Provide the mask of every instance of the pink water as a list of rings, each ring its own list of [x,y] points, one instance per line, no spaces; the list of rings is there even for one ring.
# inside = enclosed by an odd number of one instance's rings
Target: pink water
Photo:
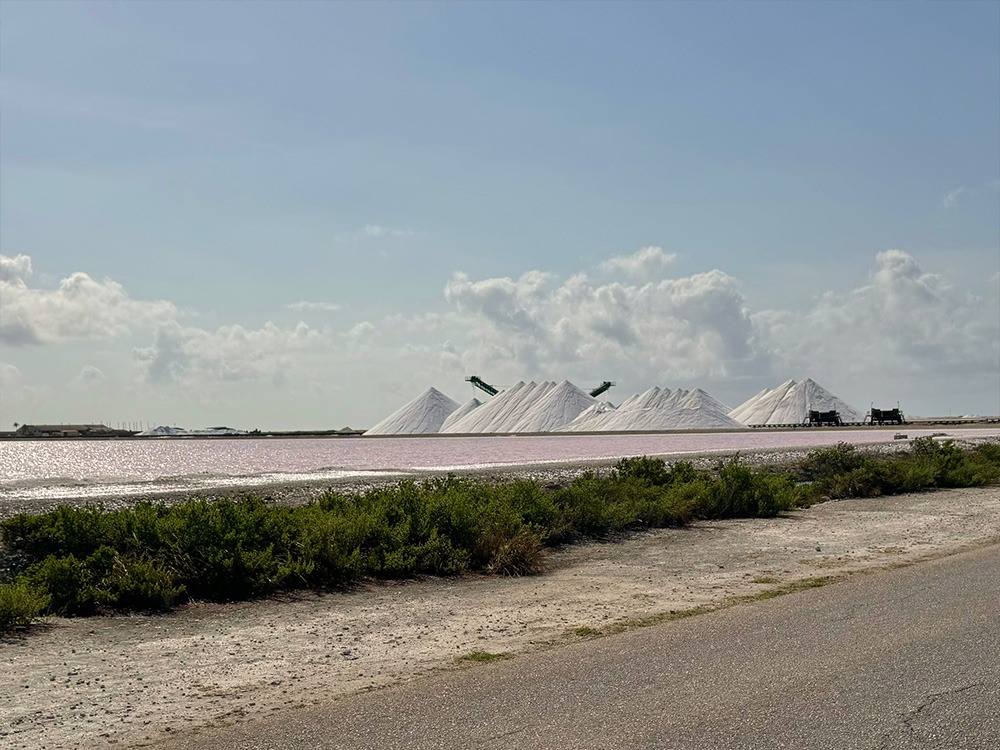
[[[314,482],[343,477],[512,466],[535,464],[612,460],[626,456],[748,452],[779,448],[810,448],[844,442],[856,444],[892,442],[897,430],[875,428],[862,430],[815,430],[677,433],[638,435],[616,434],[588,435],[436,437],[413,438],[387,437],[374,438],[254,439],[43,440],[0,442],[0,499],[93,496],[209,488],[230,485],[263,485],[287,482]],[[1000,429],[953,430],[956,436],[999,436]],[[907,430],[908,438],[931,434],[932,430]]]

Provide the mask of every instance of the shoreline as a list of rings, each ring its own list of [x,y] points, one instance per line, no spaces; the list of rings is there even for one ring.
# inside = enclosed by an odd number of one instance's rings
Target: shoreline
[[[143,435],[129,430],[113,430],[111,434],[52,435],[32,434],[26,435],[11,431],[0,431],[0,441],[111,440],[135,440],[250,439],[343,439],[360,438],[369,439],[402,438],[411,439],[498,437],[533,437],[579,435],[644,435],[698,433],[705,432],[704,428],[691,428],[667,430],[626,430],[606,431],[538,432],[382,434],[368,435],[363,429],[344,428],[323,430],[262,431],[258,430],[228,434],[200,433],[194,430],[187,434]],[[730,433],[780,430],[809,431],[842,430],[863,430],[893,428],[931,429],[936,427],[965,428],[989,428],[1000,423],[1000,416],[942,416],[915,418],[899,423],[866,423],[850,422],[839,425],[822,425],[803,423],[747,425],[743,427],[716,428],[712,431]]]
[[[473,477],[488,481],[504,482],[516,479],[532,479],[547,485],[562,485],[589,471],[608,471],[620,458],[607,458],[452,469],[448,470],[387,470],[361,476],[349,476],[316,480],[233,483],[201,489],[128,490],[112,496],[70,495],[59,497],[20,498],[0,503],[0,521],[21,513],[42,514],[63,505],[75,507],[93,506],[119,510],[143,501],[172,504],[195,498],[214,499],[254,496],[282,504],[303,504],[327,491],[351,494],[391,485],[407,480],[421,481],[452,474],[463,477]],[[654,454],[668,463],[688,462],[700,469],[709,469],[738,456],[742,462],[752,467],[773,466],[800,460],[816,448],[789,448],[780,447],[740,451],[729,450]],[[911,439],[892,442],[861,443],[855,446],[862,451],[885,453],[899,452],[910,448]],[[964,437],[949,434],[948,439],[960,444],[972,445],[987,442],[1000,442],[1000,435]]]

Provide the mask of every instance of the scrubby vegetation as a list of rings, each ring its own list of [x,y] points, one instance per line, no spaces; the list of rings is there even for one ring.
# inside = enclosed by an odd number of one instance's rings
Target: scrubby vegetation
[[[682,525],[695,519],[770,516],[826,498],[865,497],[936,487],[972,486],[1000,482],[1000,445],[983,445],[970,450],[919,438],[907,452],[892,456],[863,452],[845,444],[815,451],[792,470],[751,469],[735,458],[710,471],[648,457],[623,459],[608,473],[585,473],[563,488],[550,489],[528,479],[496,484],[450,476],[421,483],[410,481],[355,494],[328,492],[302,507],[275,505],[254,496],[236,500],[193,500],[174,506],[144,502],[123,510],[63,507],[42,515],[20,515],[0,523],[0,537],[9,557],[20,561],[17,571],[0,584],[0,631],[24,626],[42,614],[87,615],[107,611],[162,611],[191,598],[218,601],[245,599],[298,588],[330,589],[364,578],[403,578],[421,575],[452,575],[473,571],[503,575],[540,573],[546,547],[631,529]]]
[[[798,503],[802,505],[819,500],[890,495],[927,489],[981,486],[1000,482],[1000,444],[986,443],[965,451],[950,441],[939,442],[931,438],[913,439],[909,451],[889,456],[865,452],[843,443],[834,447],[813,451],[796,469],[797,478],[809,483],[803,487]]]

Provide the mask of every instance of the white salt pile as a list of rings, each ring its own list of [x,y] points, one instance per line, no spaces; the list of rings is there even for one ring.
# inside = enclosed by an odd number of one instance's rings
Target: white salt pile
[[[438,432],[447,417],[459,407],[457,403],[441,392],[432,387],[366,431],[364,435],[434,434]]]
[[[441,426],[439,432],[449,432],[450,425],[461,419],[474,410],[483,404],[476,398],[474,397],[460,406],[447,417]]]
[[[597,431],[601,429],[601,425],[616,411],[616,407],[609,402],[605,401],[595,403],[582,412],[578,416],[575,420],[564,426],[560,431]]]
[[[831,393],[811,379],[808,378],[798,383],[794,380],[789,380],[773,389],[765,389],[728,413],[730,417],[747,425],[759,425],[800,424],[808,422],[809,410],[822,411],[838,411],[843,422],[861,422],[864,415],[858,410]]]
[[[765,389],[735,409],[730,410],[702,389],[686,390],[654,387],[641,394],[629,397],[616,408],[608,402],[600,402],[570,382],[519,382],[483,404],[474,397],[461,406],[435,388],[431,388],[368,430],[366,435],[419,434],[493,434],[567,432],[616,432],[678,430],[739,429],[749,425],[803,424],[808,422],[809,411],[838,411],[843,422],[861,422],[863,415],[858,410],[832,394],[810,379],[799,382],[789,380],[773,389]]]
[[[568,381],[564,381],[550,388],[540,397],[534,401],[530,408],[512,428],[510,432],[549,432],[554,431],[569,423],[583,411],[595,404],[595,398]]]
[[[647,431],[681,429],[708,429],[741,428],[741,424],[727,415],[728,408],[701,389],[672,391],[655,387],[644,393],[627,399],[618,409],[606,402],[600,402],[570,382],[565,380],[557,384],[551,381],[526,383],[522,381],[499,393],[485,404],[474,398],[460,406],[436,389],[430,389],[367,431],[367,435],[408,434],[488,434],[541,433],[561,431]]]
[[[726,415],[729,409],[702,389],[690,391],[679,389],[675,391],[653,387],[642,394],[629,398],[616,409],[604,404],[597,404],[565,427],[560,431],[607,431],[612,432],[693,429],[735,429],[745,426]]]
[[[495,433],[514,433],[518,424],[524,419],[536,402],[556,385],[548,380],[540,384],[534,382],[526,383],[520,381],[509,389],[502,391],[489,401],[463,418],[450,424],[446,432],[454,434]]]
[[[224,427],[215,427],[199,429],[190,429],[167,426],[157,426],[157,427],[138,432],[136,436],[145,437],[202,437],[225,436],[239,436],[249,434],[244,430],[238,430],[234,428]]]

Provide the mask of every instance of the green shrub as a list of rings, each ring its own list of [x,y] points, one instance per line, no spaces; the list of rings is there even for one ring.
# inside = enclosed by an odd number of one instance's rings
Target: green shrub
[[[809,481],[846,474],[860,468],[870,461],[870,457],[859,452],[853,445],[841,442],[832,447],[811,450],[799,465],[797,473],[801,479]]]
[[[699,471],[689,462],[677,462],[668,469],[665,460],[660,458],[642,456],[637,458],[625,458],[616,463],[612,471],[612,477],[619,480],[638,480],[659,487],[701,481],[708,476],[707,472]]]
[[[613,469],[615,477],[622,480],[634,479],[643,481],[655,486],[667,485],[672,481],[664,460],[660,458],[641,456],[643,457],[624,458],[617,462]]]
[[[173,574],[152,561],[134,558],[130,559],[117,558],[112,571],[105,582],[108,595],[108,604],[120,610],[164,611],[172,608],[174,604],[186,599],[186,587],[182,584],[177,584]]]
[[[93,577],[83,562],[71,554],[65,557],[50,556],[28,568],[15,582],[23,581],[32,588],[45,594],[50,599],[46,612],[62,615],[90,615],[96,611],[99,597],[93,585]]]
[[[49,596],[24,582],[0,583],[0,633],[29,626],[49,607]]]
[[[705,494],[705,503],[702,509],[706,516],[719,518],[773,516],[782,511],[789,510],[796,506],[796,494],[793,480],[789,475],[755,472],[735,458],[718,468],[718,478]]]

